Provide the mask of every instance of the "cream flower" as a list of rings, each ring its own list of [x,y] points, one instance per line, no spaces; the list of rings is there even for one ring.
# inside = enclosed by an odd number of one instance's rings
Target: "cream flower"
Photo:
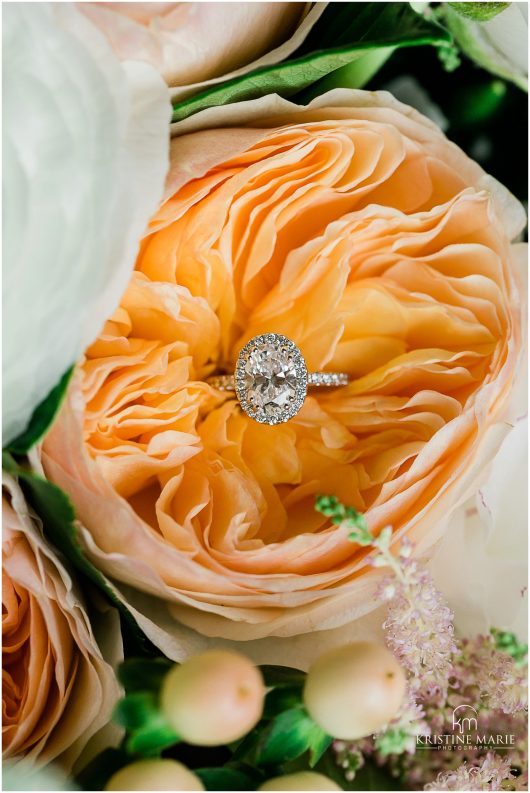
[[[71,3],[6,4],[3,17],[4,66],[4,191],[5,195],[3,321],[4,332],[3,425],[5,444],[25,429],[33,410],[77,359],[115,308],[129,278],[142,234],[160,199],[167,167],[167,127],[171,113],[167,88],[154,68],[142,63],[120,64],[100,32]]]
[[[455,622],[460,634],[472,637],[478,633],[487,633],[493,627],[515,632],[520,640],[527,641],[528,628],[527,609],[528,605],[527,584],[527,489],[528,477],[527,454],[528,421],[521,416],[512,431],[508,434],[492,464],[490,472],[480,491],[457,512],[451,522],[451,526],[430,566],[437,583],[455,612]]]
[[[324,10],[326,3],[316,4],[311,11],[311,4],[302,2],[249,2],[102,3],[87,2],[78,4],[84,13],[103,31],[120,59],[141,60],[154,66],[174,90],[172,96],[179,99],[197,90],[225,79],[239,76],[255,68],[279,62],[288,57],[302,42],[314,23]]]
[[[465,53],[482,67],[503,78],[511,80],[524,90],[528,90],[528,3],[515,1],[508,3],[506,8],[487,21],[476,21],[454,8],[454,4],[444,3],[444,11],[446,20],[459,45]]]
[[[168,199],[153,221],[123,303],[86,356],[60,418],[44,444],[42,459],[46,474],[71,494],[80,518],[87,555],[118,584],[126,601],[149,620],[151,637],[174,658],[191,639],[181,623],[203,634],[239,640],[296,634],[340,626],[372,611],[379,572],[366,564],[365,551],[313,509],[316,493],[329,492],[364,512],[373,533],[390,524],[397,539],[407,534],[423,555],[443,536],[450,514],[474,489],[507,430],[505,408],[517,369],[521,346],[518,274],[511,242],[525,222],[521,206],[424,118],[384,93],[338,90],[302,109],[276,97],[205,112],[175,127],[185,135],[174,140]],[[269,330],[283,333],[298,343],[310,368],[348,371],[350,386],[309,396],[299,414],[285,426],[258,425],[242,413],[234,400],[204,384],[212,370],[233,367],[239,348],[249,337]]]
[[[68,572],[42,537],[38,520],[27,507],[22,492],[13,478],[4,473],[3,524],[3,590],[2,741],[4,758],[24,758],[23,762],[28,769],[55,761],[67,771],[92,737],[106,725],[121,692],[111,665],[105,661],[95,640],[87,614]],[[122,652],[118,618],[111,625],[112,644]]]

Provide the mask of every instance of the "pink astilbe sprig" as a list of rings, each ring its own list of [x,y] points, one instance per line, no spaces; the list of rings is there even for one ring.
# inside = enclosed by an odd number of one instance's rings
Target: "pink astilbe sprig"
[[[508,654],[496,647],[494,636],[480,636],[462,640],[459,651],[454,658],[453,668],[445,702],[431,701],[424,705],[425,718],[433,734],[454,734],[453,719],[454,708],[461,705],[470,705],[478,711],[479,734],[490,736],[513,736],[503,756],[517,776],[504,783],[503,789],[525,790],[526,770],[528,764],[527,749],[526,676],[527,670]],[[421,789],[427,780],[436,778],[438,774],[453,772],[461,765],[459,751],[422,751],[412,756],[406,755],[391,758],[391,765],[410,789]],[[467,771],[476,766],[481,766],[490,750],[487,745],[476,745],[467,763]]]
[[[497,791],[503,789],[503,783],[514,778],[512,774],[509,759],[501,757],[493,752],[489,752],[479,765],[471,765],[465,762],[455,769],[439,773],[435,781],[424,786],[424,790],[433,791]]]
[[[505,652],[500,651],[496,646],[493,637],[489,636],[478,636],[471,640],[467,639],[462,640],[461,654],[457,661],[458,668],[465,670],[465,676],[460,674],[461,682],[476,688],[480,701],[486,705],[488,709],[501,711],[505,714],[513,714],[527,709],[527,681],[526,668],[517,664],[516,660]]]
[[[435,586],[429,571],[411,557],[413,546],[407,538],[403,539],[396,558],[390,551],[384,538],[382,544],[377,537],[376,544],[379,552],[373,559],[374,565],[392,567],[393,577],[385,579],[380,585],[377,598],[388,602],[388,611],[383,627],[385,631],[387,644],[403,667],[408,671],[410,677],[409,684],[411,691],[416,698],[425,701],[445,698],[452,669],[452,658],[457,649],[454,633],[453,621],[454,615]]]

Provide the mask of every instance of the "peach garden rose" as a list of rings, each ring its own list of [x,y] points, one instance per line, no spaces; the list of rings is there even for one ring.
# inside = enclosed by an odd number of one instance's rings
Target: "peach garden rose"
[[[3,483],[5,490],[2,503],[3,534],[2,661],[2,757],[15,760],[23,756],[24,768],[29,771],[53,761],[68,770],[92,737],[106,726],[120,693],[120,688],[111,665],[104,659],[94,637],[87,613],[68,572],[41,535],[39,521],[27,507],[22,492],[13,478],[5,474]],[[121,643],[118,625],[113,623],[109,634],[111,643]]]
[[[524,225],[524,212],[516,200],[421,115],[386,94],[338,89],[302,108],[275,97],[207,111],[175,127],[168,198],[152,222],[123,301],[80,364],[69,397],[42,448],[42,462],[47,476],[68,491],[75,505],[87,556],[124,590],[148,593],[153,623],[164,607],[170,615],[164,626],[178,639],[181,623],[204,634],[240,640],[295,634],[339,626],[374,609],[373,592],[379,573],[367,563],[365,551],[313,509],[316,493],[331,493],[364,513],[374,534],[390,524],[397,539],[407,533],[423,554],[443,535],[452,511],[474,490],[507,429],[509,398],[518,369],[522,337],[517,266],[521,250],[512,244]],[[205,383],[211,373],[233,370],[239,349],[252,336],[265,332],[284,333],[300,347],[310,369],[348,372],[348,387],[308,395],[302,410],[288,423],[272,427],[258,424],[242,413],[234,397]]]

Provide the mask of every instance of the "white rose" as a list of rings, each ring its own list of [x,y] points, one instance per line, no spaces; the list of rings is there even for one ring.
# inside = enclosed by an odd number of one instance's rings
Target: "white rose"
[[[161,196],[168,162],[168,131],[170,104],[166,86],[154,68],[142,63],[120,63],[98,29],[70,3],[13,3],[6,6],[3,14],[4,71],[4,298],[4,334],[3,427],[5,444],[24,430],[36,405],[42,400],[95,337],[119,301],[132,270],[140,238]]]
[[[506,438],[492,464],[488,480],[481,488],[475,499],[470,500],[455,516],[431,567],[436,582],[455,612],[455,625],[461,634],[472,636],[478,633],[487,633],[492,627],[515,632],[519,639],[525,641],[527,636],[527,483],[528,479],[527,456],[528,421],[522,417]]]

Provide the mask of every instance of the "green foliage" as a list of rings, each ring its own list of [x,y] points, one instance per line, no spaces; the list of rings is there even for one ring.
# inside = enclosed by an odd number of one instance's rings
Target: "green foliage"
[[[506,9],[511,4],[508,2],[449,2],[448,5],[456,11],[460,15],[474,21],[481,22],[488,21]]]
[[[505,652],[514,658],[516,665],[520,667],[525,666],[527,662],[528,649],[528,645],[519,641],[514,633],[492,628],[491,633],[494,638],[497,649]]]
[[[134,732],[144,726],[151,720],[158,709],[158,700],[156,696],[150,692],[144,691],[137,691],[127,695],[117,703],[113,715],[113,720],[129,732]]]
[[[271,719],[284,711],[298,707],[301,702],[301,689],[294,686],[292,687],[283,687],[275,688],[268,693],[265,702],[263,716],[266,719]]]
[[[154,694],[158,694],[164,678],[167,673],[174,665],[170,660],[164,657],[157,657],[155,658],[127,658],[120,666],[118,672],[119,679],[128,694],[141,691],[148,691]]]
[[[103,790],[110,777],[119,770],[130,762],[130,758],[123,749],[110,748],[105,750],[98,755],[76,775],[76,780],[82,790],[91,791]]]
[[[263,781],[264,777],[253,769],[243,766],[239,767],[228,764],[219,768],[203,768],[195,769],[194,772],[202,781],[206,789],[213,791],[243,791],[254,790]]]
[[[301,706],[303,688],[307,674],[300,670],[288,667],[268,665],[264,665],[259,667],[264,679],[265,685],[271,689],[266,696],[264,707],[263,720],[272,719],[284,711]]]
[[[145,757],[155,757],[160,755],[163,750],[179,742],[179,737],[166,721],[160,709],[158,696],[152,692],[146,691],[135,691],[118,702],[113,715],[114,720],[126,729],[127,733],[124,746],[128,753]]]
[[[345,526],[354,530],[350,535],[351,540],[363,546],[372,545],[374,542],[374,538],[369,529],[364,515],[353,508],[342,504],[335,496],[321,495],[317,495],[315,503],[315,509],[331,519],[333,524],[338,525]]]
[[[326,734],[311,718],[303,706],[302,698],[305,674],[299,670],[283,667],[265,666],[260,668],[268,686],[273,686],[266,696],[262,720],[253,731],[234,747],[234,759],[254,766],[272,768],[281,773],[284,765],[303,756],[308,756],[305,766],[314,767],[331,743],[332,737]]]
[[[300,670],[289,667],[272,665],[261,665],[259,668],[264,680],[266,687],[297,686],[302,687],[305,681],[306,673]]]
[[[454,44],[449,44],[438,47],[438,57],[445,71],[450,73],[456,70],[461,64],[461,60],[459,50]]]
[[[25,455],[36,443],[42,439],[56,417],[65,395],[75,367],[72,366],[62,377],[58,383],[35,409],[28,425],[24,432],[7,444],[6,451],[16,455]]]
[[[118,672],[119,679],[126,691],[126,696],[118,702],[113,715],[114,720],[127,730],[124,746],[127,753],[146,757],[158,757],[163,750],[179,742],[179,737],[167,722],[160,708],[159,696],[164,677],[174,665],[170,660],[162,657],[156,658],[129,658],[120,665]]]
[[[398,755],[405,752],[410,741],[410,735],[405,728],[397,726],[389,728],[385,731],[378,734],[375,739],[374,745],[381,756],[385,757],[394,754]]]
[[[374,50],[450,42],[452,37],[445,29],[433,21],[425,19],[412,10],[409,3],[349,2],[343,3],[330,3],[300,48],[289,58],[281,63],[256,69],[242,76],[221,83],[174,104],[173,121],[178,121],[207,108],[255,98],[274,93],[286,97],[296,94],[340,68],[356,62]],[[365,83],[355,80],[356,74],[350,74],[348,87],[360,87]],[[372,75],[373,71],[360,68],[358,76],[361,80]]]
[[[273,718],[260,735],[256,750],[256,761],[258,765],[270,765],[277,766],[299,757],[309,750],[309,765],[312,769],[332,742],[332,737],[328,735],[312,720],[303,707],[299,706],[283,711]]]
[[[463,88],[454,103],[454,110],[457,119],[454,124],[454,128],[462,128],[470,126],[483,125],[502,108],[507,92],[507,85],[503,80],[493,79],[483,85]]]

